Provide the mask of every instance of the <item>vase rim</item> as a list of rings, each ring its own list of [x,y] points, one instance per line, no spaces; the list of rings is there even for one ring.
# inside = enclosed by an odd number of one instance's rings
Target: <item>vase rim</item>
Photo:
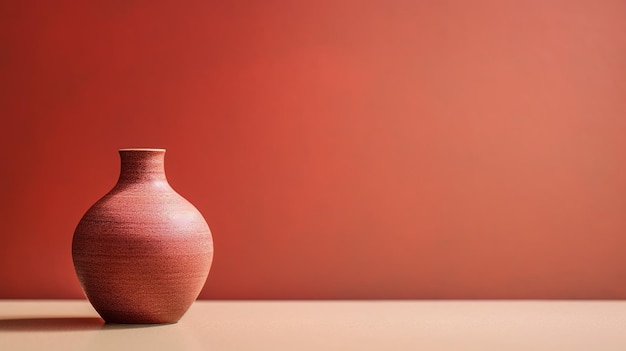
[[[164,152],[167,150],[163,148],[123,148],[118,150],[121,152],[131,151],[136,152]]]

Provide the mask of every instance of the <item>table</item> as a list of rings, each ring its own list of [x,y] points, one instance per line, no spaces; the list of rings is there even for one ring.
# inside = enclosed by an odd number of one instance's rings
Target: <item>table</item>
[[[131,325],[106,325],[85,300],[0,300],[0,350],[212,350],[479,350],[525,350],[604,350],[626,350],[626,301],[358,301],[196,301],[179,323],[159,326]]]

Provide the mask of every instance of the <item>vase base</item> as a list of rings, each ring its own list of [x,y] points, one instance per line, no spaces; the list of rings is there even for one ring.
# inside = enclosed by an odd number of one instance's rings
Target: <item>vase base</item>
[[[168,322],[142,322],[126,321],[122,322],[118,321],[106,321],[105,319],[105,326],[114,328],[118,326],[121,327],[135,327],[139,328],[144,327],[148,327],[166,325],[174,324],[178,323],[178,321]]]

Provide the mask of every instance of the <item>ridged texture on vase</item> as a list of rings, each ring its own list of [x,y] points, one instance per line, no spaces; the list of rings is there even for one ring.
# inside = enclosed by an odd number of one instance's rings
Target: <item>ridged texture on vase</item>
[[[198,296],[206,280],[213,258],[213,247],[210,229],[198,210],[169,186],[164,173],[164,149],[121,149],[121,176],[115,187],[88,210],[79,223],[74,234],[72,249],[74,264],[81,285],[90,302],[107,323],[172,323],[178,321]]]

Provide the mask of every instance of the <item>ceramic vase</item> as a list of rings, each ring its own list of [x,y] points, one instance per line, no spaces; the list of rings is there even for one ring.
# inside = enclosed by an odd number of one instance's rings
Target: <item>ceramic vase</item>
[[[164,169],[165,149],[120,149],[121,169],[119,179],[114,188],[90,208],[79,222],[73,236],[72,253],[76,273],[87,298],[103,319],[109,323],[136,323],[145,324],[177,322],[197,298],[207,278],[213,257],[213,245],[210,229],[200,213],[193,205],[173,190],[168,183]]]

